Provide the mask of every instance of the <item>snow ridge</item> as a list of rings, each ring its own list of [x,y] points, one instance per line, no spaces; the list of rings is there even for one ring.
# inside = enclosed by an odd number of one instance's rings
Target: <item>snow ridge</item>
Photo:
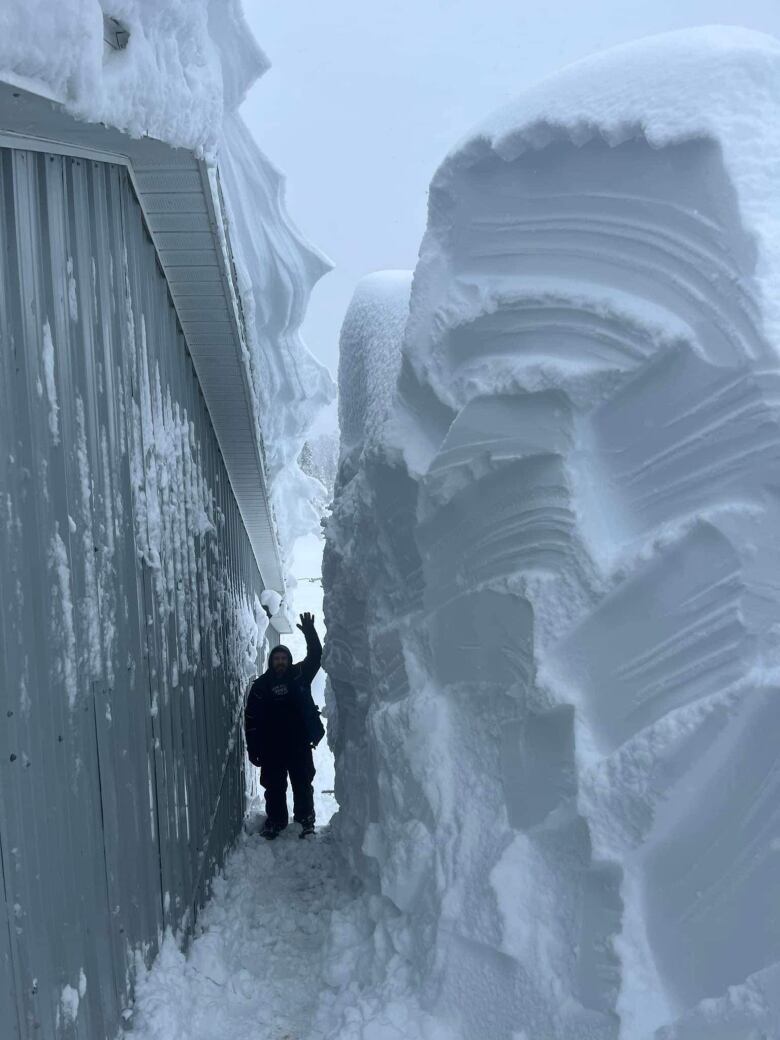
[[[382,339],[383,307],[345,324],[346,373],[355,349],[383,351],[375,370],[394,373],[394,386],[342,381],[342,408],[351,414],[380,409],[385,419],[367,444],[345,441],[326,553],[327,658],[334,699],[328,726],[337,759],[338,829],[353,869],[375,896],[374,978],[399,959],[408,971],[407,1007],[424,1007],[451,1037],[510,1040],[518,1034],[564,1040],[690,1040],[777,1035],[780,945],[772,911],[780,895],[776,862],[778,768],[771,735],[776,729],[780,585],[776,541],[780,439],[776,305],[771,296],[780,268],[769,235],[778,209],[778,185],[763,161],[776,150],[780,95],[780,47],[761,36],[715,29],[657,38],[572,67],[489,122],[445,161],[432,186],[428,227],[415,274],[406,331]]]

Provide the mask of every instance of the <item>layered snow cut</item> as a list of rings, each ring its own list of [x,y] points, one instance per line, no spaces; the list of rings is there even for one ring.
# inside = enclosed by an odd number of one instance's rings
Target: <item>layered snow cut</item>
[[[338,833],[373,899],[366,908],[375,939],[365,975],[363,1024],[342,1035],[372,1037],[368,996],[378,976],[385,978],[384,1003],[418,1001],[420,1034],[492,1040],[708,1040],[776,1036],[780,1021],[778,647],[780,628],[778,357],[780,333],[780,44],[736,29],[706,29],[654,38],[581,62],[543,83],[480,127],[445,159],[431,186],[428,226],[409,297],[409,276],[374,276],[359,287],[344,326],[341,369],[342,457],[326,556],[327,668],[333,685],[329,727],[337,756]]]

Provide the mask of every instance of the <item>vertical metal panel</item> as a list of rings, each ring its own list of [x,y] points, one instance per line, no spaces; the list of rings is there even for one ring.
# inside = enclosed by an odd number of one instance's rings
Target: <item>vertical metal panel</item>
[[[113,1038],[128,1004],[136,950],[150,963],[166,928],[185,936],[240,826],[244,807],[243,751],[239,725],[243,696],[236,610],[261,590],[260,578],[181,329],[125,168],[76,158],[0,148],[0,865],[0,1020],[3,1038]]]

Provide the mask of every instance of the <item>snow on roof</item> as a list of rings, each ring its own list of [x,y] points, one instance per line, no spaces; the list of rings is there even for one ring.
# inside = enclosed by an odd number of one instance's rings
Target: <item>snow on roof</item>
[[[236,108],[251,84],[270,66],[245,23],[239,0],[220,0],[218,18],[208,0],[124,0],[114,9],[95,0],[4,0],[0,14],[0,67],[4,80],[60,101],[68,112],[88,122],[109,124],[135,137],[149,136],[208,158],[216,155],[225,108]],[[105,23],[119,24],[127,34],[122,48],[106,46]]]
[[[432,183],[432,196],[446,188],[450,178],[492,152],[508,162],[560,139],[579,146],[597,137],[614,146],[641,135],[655,148],[689,139],[706,137],[718,141],[722,149],[724,164],[735,186],[744,227],[758,239],[760,256],[756,277],[764,299],[766,331],[780,345],[780,133],[780,41],[767,35],[732,26],[711,26],[663,34],[623,45],[576,62],[544,80],[477,126],[445,159]]]

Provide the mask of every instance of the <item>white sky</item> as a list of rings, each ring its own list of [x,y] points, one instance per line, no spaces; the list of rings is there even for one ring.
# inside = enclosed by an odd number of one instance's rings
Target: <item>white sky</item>
[[[274,66],[251,91],[242,111],[265,153],[287,174],[289,211],[297,224],[337,265],[315,289],[303,332],[312,351],[336,373],[339,328],[356,281],[366,273],[385,268],[413,267],[424,228],[427,185],[442,156],[471,126],[533,82],[566,63],[606,47],[657,32],[704,24],[738,24],[780,35],[780,0],[429,0],[243,0],[247,19]]]

